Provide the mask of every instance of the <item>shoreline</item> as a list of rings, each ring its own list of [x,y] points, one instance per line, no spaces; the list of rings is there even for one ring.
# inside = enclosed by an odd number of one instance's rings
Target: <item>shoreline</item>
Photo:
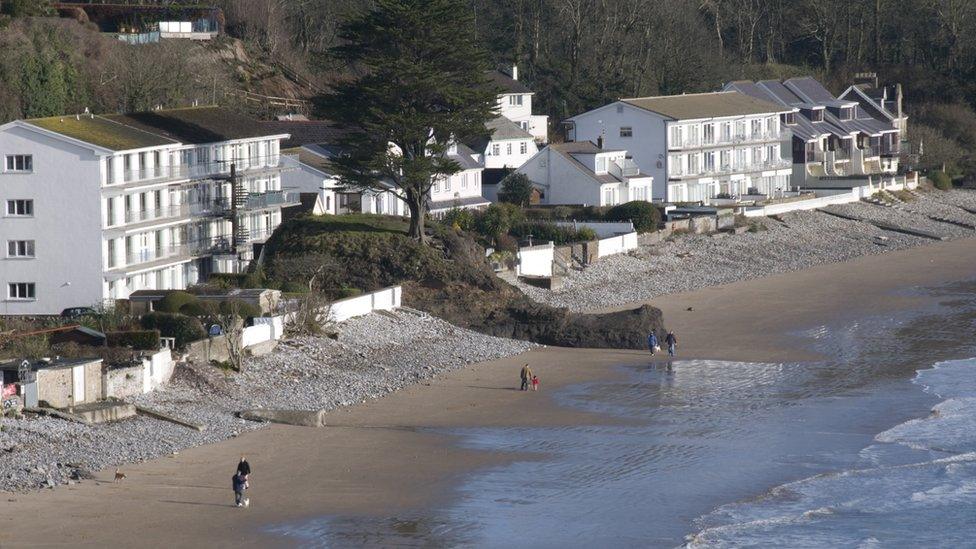
[[[546,348],[499,360],[468,366],[407,387],[384,398],[330,412],[325,421],[334,426],[316,430],[277,425],[215,444],[189,449],[172,458],[163,458],[125,467],[127,481],[113,485],[110,470],[96,473],[97,480],[26,495],[9,495],[1,504],[0,542],[6,547],[43,543],[150,545],[291,545],[287,540],[251,537],[261,525],[331,514],[381,513],[428,506],[451,497],[457,479],[466,472],[504,463],[517,457],[456,448],[451,438],[426,431],[432,428],[607,423],[608,419],[562,408],[550,396],[551,389],[613,376],[615,365],[648,359],[644,352]],[[963,239],[909,249],[652,300],[679,336],[679,358],[715,358],[761,362],[803,361],[817,357],[798,348],[796,332],[825,324],[825,320],[916,309],[932,298],[905,295],[901,290],[973,280],[976,239]],[[254,505],[244,513],[230,505],[229,475],[240,453],[246,453],[255,469]],[[529,361],[543,380],[542,393],[527,395],[516,391],[518,367]]]

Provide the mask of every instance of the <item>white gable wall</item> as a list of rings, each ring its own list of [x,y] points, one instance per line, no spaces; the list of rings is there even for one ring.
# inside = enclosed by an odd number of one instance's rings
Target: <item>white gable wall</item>
[[[664,117],[622,102],[616,102],[574,117],[575,130],[570,132],[570,139],[577,141],[596,141],[602,135],[604,139],[604,147],[608,149],[623,149],[628,151],[642,172],[653,177],[653,199],[665,199],[667,181],[666,166],[667,158],[666,122]],[[620,127],[631,127],[633,137],[620,137]]]
[[[601,205],[600,183],[576,167],[567,159],[560,154],[546,148],[523,165],[518,171],[526,175],[544,194],[542,202],[546,204],[572,204]]]
[[[4,165],[0,165],[0,314],[55,314],[70,306],[87,306],[100,303],[103,298],[101,280],[101,210],[99,184],[101,177],[100,160],[92,150],[12,124],[0,133],[0,163],[4,162],[6,154],[29,154],[33,156],[33,172],[25,174],[3,173]],[[7,257],[8,240],[35,240],[35,259],[24,259]],[[34,282],[36,297],[33,301],[8,300],[8,284],[13,282]],[[7,201],[14,199],[33,199],[34,217],[11,217],[7,215]]]

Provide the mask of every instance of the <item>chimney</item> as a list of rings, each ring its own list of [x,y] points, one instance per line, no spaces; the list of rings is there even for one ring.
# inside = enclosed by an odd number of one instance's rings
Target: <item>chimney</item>
[[[518,79],[518,72],[517,65],[513,63],[511,70],[511,77],[512,79],[517,81]]]
[[[604,139],[602,133],[597,139],[596,146],[597,144],[598,149],[603,149]]]
[[[896,83],[895,88],[896,101],[897,111],[897,116],[899,119],[903,117],[903,92],[901,83]]]

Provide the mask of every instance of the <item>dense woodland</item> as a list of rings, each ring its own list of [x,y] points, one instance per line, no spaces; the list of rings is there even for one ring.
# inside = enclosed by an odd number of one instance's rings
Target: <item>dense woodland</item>
[[[913,137],[924,142],[926,163],[970,173],[976,143],[976,1],[959,0],[469,0],[481,41],[494,65],[518,63],[521,79],[536,91],[536,110],[548,113],[554,122],[618,97],[714,90],[732,79],[782,78],[809,73],[822,79],[835,92],[843,90],[857,71],[877,71],[885,82],[904,84]],[[212,0],[224,10],[227,33],[242,42],[251,60],[225,55],[177,44],[125,48],[51,22],[24,17],[44,14],[44,0],[0,0],[7,17],[0,23],[0,49],[21,53],[0,57],[0,118],[69,112],[85,105],[103,111],[183,104],[237,87],[249,88],[254,73],[226,67],[229,56],[234,63],[282,62],[319,85],[304,91],[309,97],[347,75],[347,69],[331,54],[341,23],[370,5],[369,0]],[[181,4],[174,1],[160,0],[129,3]]]

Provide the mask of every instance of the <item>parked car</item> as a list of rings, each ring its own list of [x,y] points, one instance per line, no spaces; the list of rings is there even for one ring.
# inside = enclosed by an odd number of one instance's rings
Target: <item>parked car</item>
[[[93,316],[98,316],[98,312],[90,307],[71,307],[63,310],[60,314],[61,318],[73,320],[88,316],[95,317]]]

